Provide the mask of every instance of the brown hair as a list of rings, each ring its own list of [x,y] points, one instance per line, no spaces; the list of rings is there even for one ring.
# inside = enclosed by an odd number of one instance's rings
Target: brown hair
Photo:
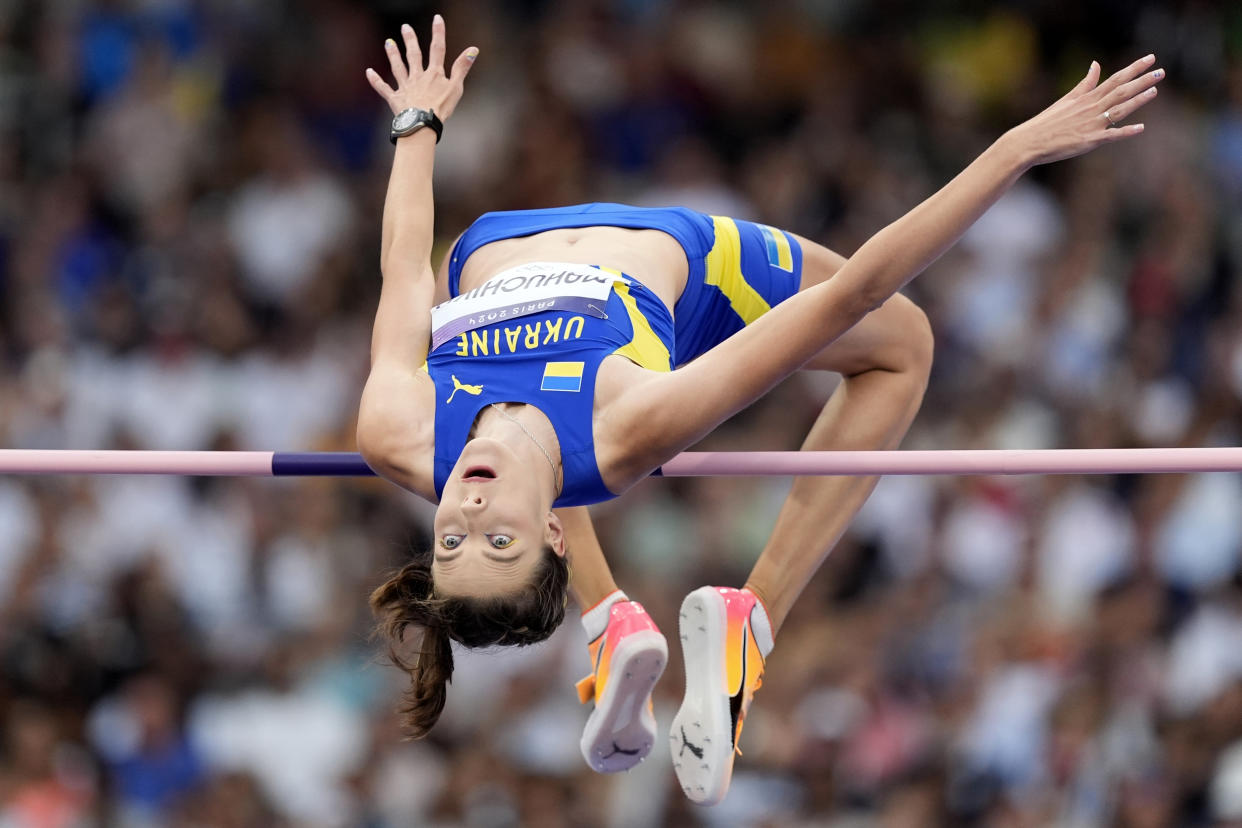
[[[378,623],[376,634],[387,638],[392,662],[410,675],[410,685],[401,702],[402,724],[415,739],[425,736],[438,719],[446,699],[446,684],[452,679],[453,663],[450,639],[470,649],[498,645],[527,646],[547,639],[563,620],[566,606],[569,575],[567,560],[545,545],[542,560],[535,566],[532,582],[507,595],[483,597],[436,596],[431,571],[432,550],[417,555],[371,594],[370,605]],[[422,640],[416,652],[410,654],[405,646],[405,633],[411,628],[422,629]]]

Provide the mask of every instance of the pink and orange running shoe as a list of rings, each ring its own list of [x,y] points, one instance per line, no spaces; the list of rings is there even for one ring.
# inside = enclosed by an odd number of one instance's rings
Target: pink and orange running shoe
[[[608,623],[604,633],[588,644],[594,672],[577,683],[580,702],[595,702],[580,742],[581,751],[588,765],[597,772],[612,773],[630,769],[647,757],[654,743],[656,727],[651,700],[651,692],[667,664],[668,653],[666,640],[641,605],[633,601],[619,601],[610,608]]]
[[[681,604],[679,623],[686,673],[686,688],[683,702],[671,725],[669,740],[675,772],[685,795],[695,803],[711,806],[721,801],[728,791],[738,739],[755,691],[761,686],[765,659],[774,644],[767,612],[751,591],[707,586],[691,592]]]

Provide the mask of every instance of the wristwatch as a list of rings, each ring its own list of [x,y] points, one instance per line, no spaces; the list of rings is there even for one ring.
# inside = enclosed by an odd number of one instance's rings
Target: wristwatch
[[[431,109],[423,109],[411,107],[403,110],[395,115],[392,121],[390,135],[390,139],[395,146],[398,138],[409,135],[426,126],[430,126],[436,134],[436,141],[439,142],[443,131],[443,123]]]

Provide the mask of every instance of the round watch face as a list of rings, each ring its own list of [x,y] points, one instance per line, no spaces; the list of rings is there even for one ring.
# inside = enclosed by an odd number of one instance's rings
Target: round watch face
[[[422,111],[417,109],[407,109],[397,114],[393,119],[392,130],[396,132],[401,132],[407,130],[419,121]]]

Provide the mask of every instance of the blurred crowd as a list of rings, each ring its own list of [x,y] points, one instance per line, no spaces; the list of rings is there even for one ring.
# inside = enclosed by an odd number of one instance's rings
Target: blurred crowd
[[[762,4],[692,0],[373,0],[9,0],[0,4],[0,446],[25,448],[350,449],[378,288],[379,221],[390,158],[386,111],[362,73],[384,65],[381,43],[408,19],[425,37],[433,11],[446,15],[451,55],[472,44],[482,52],[437,154],[437,253],[481,211],[603,200],[679,205],[781,225],[847,254],[950,177],[999,134],[1064,93],[1098,57],[1108,72],[1152,51],[1169,71],[1142,138],[1030,174],[908,292],[932,317],[938,355],[927,399],[906,448],[1122,447],[1239,444],[1242,432],[1242,11],[1206,0],[908,4],[889,0],[770,0]],[[378,481],[121,478],[0,479],[0,827],[106,826],[787,826],[1242,826],[1242,479],[1221,476],[886,479],[788,620],[749,718],[729,799],[710,811],[685,803],[662,751],[621,777],[591,775],[576,749],[583,719],[571,683],[589,670],[582,630],[572,619],[547,643],[524,651],[460,654],[445,716],[428,740],[404,741],[394,721],[400,679],[371,640],[366,594],[428,538],[428,507]],[[682,594],[703,583],[740,584],[764,540],[787,482],[707,480],[651,481],[595,514],[619,583],[671,632]],[[706,441],[711,449],[795,449],[833,386],[832,376],[799,375]],[[676,653],[656,696],[663,723],[679,703],[681,662]]]

